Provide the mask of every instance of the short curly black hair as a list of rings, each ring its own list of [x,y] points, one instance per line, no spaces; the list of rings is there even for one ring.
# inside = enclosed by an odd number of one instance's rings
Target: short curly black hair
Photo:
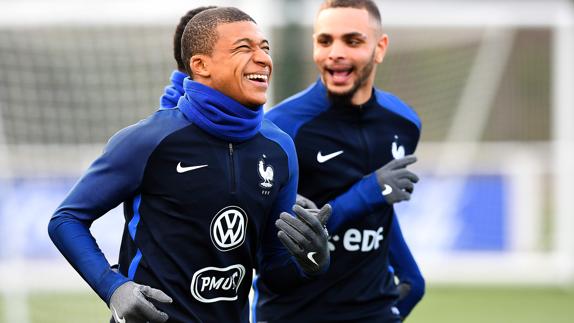
[[[174,33],[173,42],[173,50],[174,58],[177,64],[177,67],[180,72],[186,72],[185,64],[183,62],[181,56],[181,39],[185,28],[187,24],[194,16],[203,11],[210,9],[217,8],[216,6],[203,6],[196,8],[189,11],[183,16],[180,19],[179,23],[176,28]]]
[[[254,19],[244,12],[237,8],[233,7],[218,7],[212,9],[204,10],[193,17],[188,23],[183,33],[181,40],[181,56],[184,63],[187,74],[191,77],[193,76],[189,63],[192,56],[199,54],[211,55],[215,44],[218,39],[217,26],[221,24],[248,21],[256,23]]]

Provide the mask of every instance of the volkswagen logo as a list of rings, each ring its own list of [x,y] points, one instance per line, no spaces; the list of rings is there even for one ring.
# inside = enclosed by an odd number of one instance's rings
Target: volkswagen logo
[[[237,206],[228,206],[219,211],[212,220],[210,230],[211,240],[218,250],[225,252],[233,249],[239,246],[244,242],[247,228],[248,219],[244,210]]]

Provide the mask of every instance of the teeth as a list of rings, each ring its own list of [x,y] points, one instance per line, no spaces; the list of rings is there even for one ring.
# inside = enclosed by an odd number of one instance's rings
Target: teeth
[[[259,74],[248,74],[250,75],[246,75],[247,80],[248,79],[255,80],[259,80],[266,81],[268,80],[268,76],[267,75]]]

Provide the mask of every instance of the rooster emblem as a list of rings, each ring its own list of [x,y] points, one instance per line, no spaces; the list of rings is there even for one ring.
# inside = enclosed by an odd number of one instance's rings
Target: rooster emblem
[[[399,147],[398,142],[398,136],[396,135],[395,134],[394,139],[395,139],[392,144],[392,155],[394,159],[399,159],[404,157],[405,155],[405,150],[403,146],[401,144]]]
[[[260,183],[260,186],[267,189],[271,188],[273,185],[273,181],[274,173],[273,168],[271,165],[267,165],[265,164],[265,160],[266,156],[264,155],[263,155],[258,164],[258,171],[260,178],[264,181]]]

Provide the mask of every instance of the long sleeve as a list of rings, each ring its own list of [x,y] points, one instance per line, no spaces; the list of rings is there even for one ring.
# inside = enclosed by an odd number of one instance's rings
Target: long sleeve
[[[386,202],[376,178],[375,174],[370,174],[357,182],[347,191],[328,202],[332,205],[333,211],[327,225],[329,232],[337,232],[340,227],[347,222],[357,220],[372,213],[382,206],[386,204]]]
[[[143,138],[133,134],[137,126],[132,126],[121,131],[113,137],[107,145],[103,153],[90,167],[72,189],[51,218],[48,227],[50,237],[56,246],[74,268],[100,297],[107,303],[115,289],[120,285],[127,281],[127,278],[116,272],[111,270],[110,265],[99,248],[89,229],[92,223],[107,212],[121,203],[133,197],[140,183],[150,149],[142,144]]]
[[[425,290],[425,282],[417,264],[404,239],[396,214],[395,213],[390,232],[390,263],[394,270],[395,274],[399,279],[400,283],[405,283],[409,284],[411,288],[409,293],[402,299],[398,303],[398,308],[402,317],[406,317],[423,297]]]

